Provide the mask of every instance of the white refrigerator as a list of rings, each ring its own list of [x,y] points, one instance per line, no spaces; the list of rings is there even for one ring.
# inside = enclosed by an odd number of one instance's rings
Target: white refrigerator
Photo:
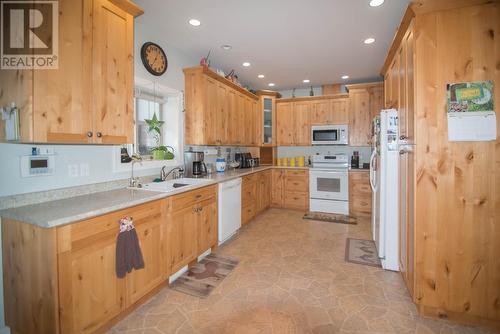
[[[373,193],[372,198],[372,228],[373,236],[383,268],[388,270],[399,271],[399,225],[398,221],[399,217],[399,159],[398,136],[398,117],[397,110],[393,109],[388,110],[382,110],[379,115],[373,121],[373,142],[372,146],[373,150],[370,162],[370,181]]]

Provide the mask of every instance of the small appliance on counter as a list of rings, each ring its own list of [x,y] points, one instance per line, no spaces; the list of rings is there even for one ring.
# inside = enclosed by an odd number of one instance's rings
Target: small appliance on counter
[[[358,151],[354,151],[352,156],[351,157],[351,168],[356,169],[360,168],[359,167],[359,153]]]
[[[235,153],[235,161],[239,163],[238,169],[239,168],[248,168],[253,167],[250,165],[250,161],[252,158],[251,153]]]
[[[185,173],[186,177],[197,177],[207,175],[207,168],[204,162],[204,153],[197,151],[185,151]]]

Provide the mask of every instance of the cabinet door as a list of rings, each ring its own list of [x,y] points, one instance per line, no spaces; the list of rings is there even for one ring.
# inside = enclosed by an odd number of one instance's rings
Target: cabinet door
[[[166,224],[166,217],[159,213],[144,220],[136,220],[134,221],[145,265],[144,269],[133,271],[126,276],[127,296],[127,306],[134,303],[168,278],[166,264],[165,234]]]
[[[343,98],[339,99],[332,99],[331,102],[331,109],[330,107],[331,113],[330,120],[331,124],[348,124],[349,122],[348,112],[349,104],[349,99],[347,98]]]
[[[93,54],[92,58],[93,74],[93,115],[94,143],[115,144],[132,143],[133,139],[134,110],[133,103],[133,66],[134,62],[133,47],[133,16],[120,9],[108,0],[93,0]]]
[[[278,146],[290,146],[294,144],[294,130],[295,132],[294,119],[292,109],[292,103],[287,102],[285,103],[277,103],[277,142]]]
[[[370,87],[369,93],[370,97],[369,98],[370,103],[369,101],[370,116],[372,120],[375,116],[379,115],[381,110],[384,109],[384,87],[381,83],[380,86],[375,86],[371,88]]]
[[[204,252],[210,248],[217,245],[218,237],[218,221],[217,200],[211,199],[200,203],[197,208],[198,220],[198,246],[197,253],[200,254]]]
[[[228,92],[230,89],[225,85],[221,83],[217,83],[217,109],[215,115],[215,126],[214,131],[216,144],[220,145],[225,144],[229,144],[228,131],[230,119],[228,109],[229,111],[229,104],[230,102],[228,98],[229,96]]]
[[[276,207],[282,207],[283,205],[284,180],[284,174],[283,170],[279,169],[273,169],[271,175],[272,175],[271,190],[271,206]]]
[[[238,128],[238,113],[237,108],[238,104],[236,91],[228,87],[227,96],[226,94],[227,102],[227,109],[228,107],[227,118],[228,125],[227,132],[227,143],[231,145],[237,144]]]
[[[93,130],[91,97],[93,93],[92,89],[92,72],[88,70],[92,65],[92,38],[88,38],[92,35],[92,2],[81,0],[59,0],[59,64],[58,69],[50,70],[34,70],[33,75],[33,129],[35,142],[66,143],[91,143],[93,138],[86,135]]]
[[[349,139],[349,145],[354,146],[368,146],[371,138],[371,127],[372,121],[369,106],[369,92],[364,89],[350,91]]]
[[[110,233],[105,237],[98,235],[81,240],[79,248],[75,241],[68,251],[58,255],[59,271],[59,294],[61,298],[61,328],[63,333],[91,333],[120,313],[125,307],[125,279],[118,279],[115,272],[116,238],[116,230],[118,226],[116,223],[114,233]]]
[[[168,259],[167,263],[169,267],[169,273],[173,274],[191,261],[196,258],[197,254],[197,210],[198,206],[190,206],[173,213],[169,217],[167,231],[167,237]]]
[[[218,133],[217,132],[217,124],[218,102],[218,86],[217,82],[213,79],[209,77],[204,77],[205,82],[204,86],[205,92],[205,106],[203,114],[205,135],[204,142],[208,145],[216,145]]]
[[[255,141],[255,118],[253,114],[252,100],[250,98],[246,97],[244,99],[244,127],[241,129],[244,131],[245,135],[243,144],[245,145],[252,146]]]
[[[294,144],[298,146],[309,146],[311,142],[311,104],[308,100],[303,102],[294,102],[293,105],[294,123],[295,129]]]
[[[237,134],[236,139],[237,137],[237,145],[244,145],[246,139],[245,122],[245,97],[242,93],[237,93],[237,129],[236,127]]]
[[[253,126],[254,132],[252,138],[252,145],[255,146],[261,146],[262,142],[262,137],[261,112],[259,112],[259,104],[257,100],[252,100],[252,108]]]
[[[326,99],[324,100],[313,101],[311,104],[312,106],[312,111],[311,124],[317,125],[332,124],[333,120],[331,110],[331,101]]]

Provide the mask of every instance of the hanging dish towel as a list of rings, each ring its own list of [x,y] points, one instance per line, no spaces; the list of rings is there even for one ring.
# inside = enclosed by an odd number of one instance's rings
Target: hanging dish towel
[[[117,238],[116,249],[116,273],[118,278],[123,278],[126,274],[131,272],[134,269],[140,269],[144,268],[144,262],[138,239],[136,231],[134,226],[132,217],[125,217],[119,220],[120,227],[120,231]]]

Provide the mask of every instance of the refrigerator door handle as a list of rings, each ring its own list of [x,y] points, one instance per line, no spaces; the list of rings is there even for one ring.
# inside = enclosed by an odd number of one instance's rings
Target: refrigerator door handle
[[[376,189],[376,186],[374,185],[373,178],[375,174],[375,171],[373,167],[373,162],[376,155],[376,149],[373,150],[370,160],[370,184],[373,192],[374,191],[375,193]]]

